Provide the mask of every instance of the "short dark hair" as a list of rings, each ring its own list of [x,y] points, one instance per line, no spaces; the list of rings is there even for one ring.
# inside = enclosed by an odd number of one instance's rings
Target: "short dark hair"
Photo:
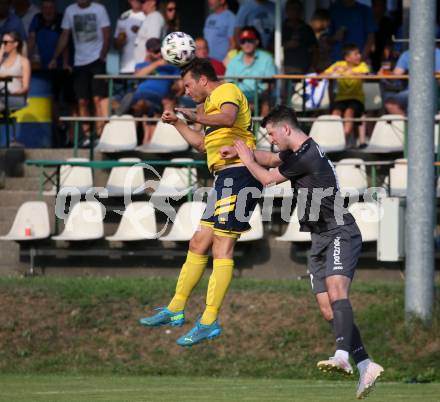
[[[291,108],[284,105],[277,105],[270,111],[268,115],[263,118],[261,125],[264,129],[268,123],[275,124],[275,125],[284,122],[288,124],[295,129],[300,129],[299,123],[294,109]]]
[[[356,50],[360,51],[359,47],[356,44],[352,43],[345,43],[342,48],[342,54],[344,59],[349,53]]]
[[[217,75],[209,59],[195,58],[187,65],[181,69],[181,77],[183,78],[186,74],[190,72],[195,80],[199,80],[202,75],[206,76],[209,81],[218,81]]]

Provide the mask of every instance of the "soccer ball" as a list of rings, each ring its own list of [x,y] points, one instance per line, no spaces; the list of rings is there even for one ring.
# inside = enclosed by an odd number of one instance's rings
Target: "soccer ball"
[[[193,38],[189,35],[183,32],[172,32],[163,39],[161,49],[161,53],[164,59],[171,64],[181,67],[189,63],[194,59],[195,55],[195,42]]]

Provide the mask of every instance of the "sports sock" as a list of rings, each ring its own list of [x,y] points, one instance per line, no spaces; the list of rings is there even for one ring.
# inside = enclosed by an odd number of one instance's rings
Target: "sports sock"
[[[369,356],[362,342],[361,336],[358,328],[355,323],[353,324],[352,337],[350,355],[351,355],[356,365],[358,365],[364,361],[370,361]],[[334,333],[334,319],[328,321],[329,325]]]
[[[233,276],[234,261],[231,259],[214,259],[213,264],[213,271],[209,279],[205,310],[199,322],[204,325],[210,325],[217,319],[219,310],[221,306]]]
[[[351,352],[351,347],[353,327],[353,314],[351,304],[348,299],[342,299],[336,301],[332,303],[332,307],[334,320],[334,330],[336,341],[336,350],[342,350],[347,352]]]
[[[352,336],[351,343],[351,351],[350,353],[355,363],[356,364],[357,364],[369,358],[369,356],[362,342],[360,332],[358,328],[354,322],[353,324]]]
[[[207,255],[201,255],[188,251],[186,260],[181,269],[177,283],[175,294],[167,308],[172,312],[178,312],[184,309],[187,301],[193,289],[197,284],[201,278],[207,265],[208,257]]]
[[[358,369],[360,373],[362,373],[367,369],[368,365],[371,361],[369,358],[367,358],[362,361],[358,363],[357,364]]]

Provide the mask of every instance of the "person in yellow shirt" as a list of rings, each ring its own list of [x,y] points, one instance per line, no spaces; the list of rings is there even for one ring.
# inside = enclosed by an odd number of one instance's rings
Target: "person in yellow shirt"
[[[251,130],[252,124],[250,109],[246,97],[236,84],[219,81],[209,60],[196,58],[188,66],[184,67],[181,74],[186,93],[198,104],[196,111],[185,108],[164,111],[161,121],[173,125],[190,145],[201,153],[206,153],[209,170],[214,174],[214,190],[209,194],[206,209],[202,217],[199,228],[190,241],[186,261],[183,265],[177,282],[175,295],[167,307],[159,309],[158,313],[140,320],[141,325],[151,327],[165,325],[180,326],[185,322],[184,309],[190,294],[201,278],[207,265],[208,253],[211,248],[213,259],[213,270],[209,280],[205,310],[193,329],[179,338],[176,343],[181,346],[189,346],[220,336],[221,330],[217,317],[224,298],[232,278],[234,265],[233,256],[235,244],[242,233],[250,229],[249,219],[257,203],[262,190],[262,184],[256,180],[238,157],[223,159],[221,148],[234,146],[235,141],[240,140],[252,149],[256,148],[255,138]],[[175,111],[182,113],[189,123],[197,123],[204,126],[204,133],[191,129],[185,121],[178,118]]]
[[[364,111],[365,96],[363,90],[362,80],[350,78],[344,79],[342,78],[337,80],[337,90],[332,112],[333,115],[342,116],[346,118],[361,117]],[[333,64],[324,71],[324,74],[347,75],[361,75],[369,73],[369,68],[367,64],[362,61],[362,57],[359,48],[353,44],[345,44],[342,50],[344,59]],[[365,130],[362,124],[359,128],[359,148],[366,148],[365,135]],[[353,122],[348,121],[344,123],[344,131],[347,138],[352,134],[354,126]]]

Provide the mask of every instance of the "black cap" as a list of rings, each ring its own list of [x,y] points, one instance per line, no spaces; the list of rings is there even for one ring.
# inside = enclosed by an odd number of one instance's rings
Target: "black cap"
[[[161,45],[161,40],[157,38],[151,38],[146,41],[146,49],[153,52],[157,52],[160,51]]]

